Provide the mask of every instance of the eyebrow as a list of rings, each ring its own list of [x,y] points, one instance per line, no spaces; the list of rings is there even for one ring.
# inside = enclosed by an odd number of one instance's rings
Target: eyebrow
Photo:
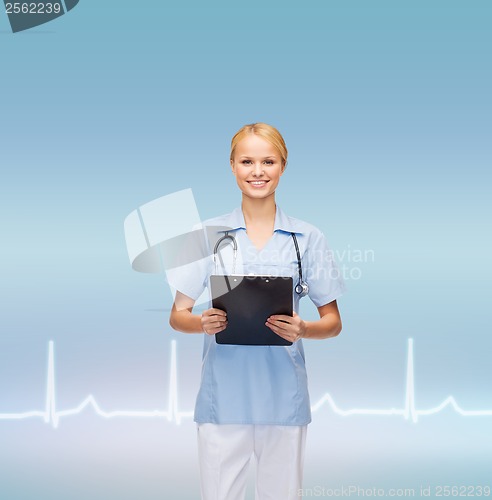
[[[273,159],[277,158],[274,156],[267,156],[263,158],[265,159],[269,159],[269,158]],[[241,155],[240,158],[252,158],[252,157],[245,155]]]

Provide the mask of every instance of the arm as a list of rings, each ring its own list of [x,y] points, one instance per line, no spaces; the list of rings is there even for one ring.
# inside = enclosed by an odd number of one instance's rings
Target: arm
[[[308,321],[304,322],[306,327],[303,335],[301,335],[302,338],[323,339],[337,336],[342,331],[342,324],[336,300],[317,308],[321,319],[314,321]]]
[[[225,328],[227,324],[226,313],[221,310],[212,308],[205,311],[200,315],[192,314],[192,311],[195,301],[191,298],[177,291],[169,319],[170,326],[175,330],[185,333],[206,333],[212,336]]]
[[[285,315],[274,315],[267,319],[267,325],[276,333],[287,340],[294,342],[300,338],[323,339],[336,336],[341,332],[342,326],[341,320],[336,301],[336,300],[317,308],[321,319],[315,321],[303,321],[298,314],[294,312],[292,317]]]

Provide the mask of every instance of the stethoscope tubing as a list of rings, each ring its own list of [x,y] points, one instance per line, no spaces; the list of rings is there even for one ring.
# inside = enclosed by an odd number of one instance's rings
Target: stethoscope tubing
[[[298,264],[298,270],[299,280],[295,288],[297,294],[302,297],[308,294],[309,290],[308,284],[303,281],[302,273],[302,269],[301,258],[298,244],[297,239],[295,233],[291,232],[291,235],[294,241],[296,252]],[[227,239],[230,239],[233,245],[233,259],[232,274],[235,274],[235,269],[237,257],[237,243],[236,238],[227,231],[226,231],[224,236],[221,237],[216,243],[214,248],[213,257],[215,268],[215,272],[217,275],[217,256],[221,257],[218,251],[219,247],[221,243]]]

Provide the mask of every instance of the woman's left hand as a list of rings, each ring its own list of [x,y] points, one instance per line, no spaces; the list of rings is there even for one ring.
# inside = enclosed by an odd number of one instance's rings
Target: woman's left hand
[[[283,315],[273,315],[268,318],[265,324],[275,333],[287,340],[291,342],[295,342],[306,335],[306,324],[296,312],[293,312],[293,316]]]

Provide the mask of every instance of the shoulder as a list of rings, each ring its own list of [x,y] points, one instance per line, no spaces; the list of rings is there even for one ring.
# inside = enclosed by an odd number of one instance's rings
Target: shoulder
[[[301,219],[287,215],[288,214],[283,213],[282,216],[285,222],[285,226],[289,231],[299,233],[301,235],[310,239],[315,239],[323,236],[323,233],[318,227],[311,223]]]
[[[202,222],[203,226],[226,226],[232,214],[232,212],[225,214],[211,218],[207,219]]]
[[[306,221],[299,219],[291,218],[293,227],[297,228],[300,232],[310,237],[316,237],[322,234],[322,231],[316,226]]]
[[[218,216],[206,219],[203,221],[196,224],[193,228],[193,230],[208,228],[212,228],[218,230],[222,228],[227,229],[231,227],[230,224],[231,219],[236,211],[233,211],[228,213]]]
[[[285,212],[282,216],[284,222],[285,230],[287,231],[296,233],[296,237],[299,242],[300,247],[307,251],[306,255],[310,256],[318,256],[324,252],[330,252],[329,244],[323,231],[318,227],[311,223],[301,219],[289,216]]]

